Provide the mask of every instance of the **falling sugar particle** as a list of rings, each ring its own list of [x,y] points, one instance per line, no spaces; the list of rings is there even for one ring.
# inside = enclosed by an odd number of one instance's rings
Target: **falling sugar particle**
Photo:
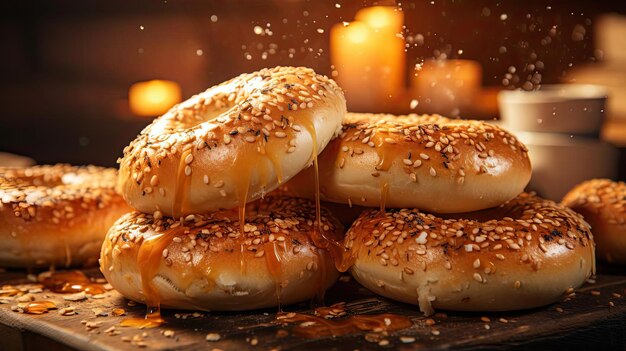
[[[323,34],[324,33],[324,29],[320,28],[318,28],[317,31],[317,33]]]
[[[140,30],[144,30],[144,26],[142,25],[140,25],[139,28]]]
[[[203,50],[201,49],[197,49],[196,51],[196,55],[198,56],[202,56],[203,54]]]
[[[341,4],[337,3],[335,5],[336,8],[341,8]]]
[[[418,100],[414,99],[412,101],[411,99],[410,105],[410,109],[414,109],[418,106],[419,102]]]
[[[254,33],[258,35],[262,35],[263,33],[263,28],[259,26],[255,26],[253,29]]]
[[[500,20],[504,21],[507,20],[508,16],[507,14],[501,14],[500,16]]]
[[[211,22],[213,22],[214,23],[218,21],[218,16],[214,15],[213,14],[210,18]]]

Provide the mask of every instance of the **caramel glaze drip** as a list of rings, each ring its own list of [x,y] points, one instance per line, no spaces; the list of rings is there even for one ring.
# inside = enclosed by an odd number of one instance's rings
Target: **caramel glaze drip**
[[[179,162],[176,178],[176,185],[175,189],[174,202],[172,212],[175,218],[179,217],[181,214],[186,212],[185,210],[186,208],[185,203],[189,197],[189,189],[191,181],[191,178],[185,175],[185,171],[186,167],[185,159],[191,154],[191,150],[187,149],[182,152]]]
[[[144,318],[131,317],[123,319],[119,324],[120,326],[125,327],[130,327],[140,329],[160,327],[165,321],[161,316],[159,308],[151,311],[149,307],[148,312]]]
[[[161,298],[153,282],[162,260],[162,255],[163,249],[170,245],[172,238],[179,232],[178,227],[169,230],[164,233],[156,235],[147,239],[144,239],[140,245],[137,255],[137,266],[140,267],[140,275],[143,294],[145,297],[145,303],[147,307],[147,312],[144,318],[126,318],[120,322],[120,326],[139,328],[151,328],[160,326],[165,321],[161,318],[160,311],[160,302]]]
[[[101,284],[94,283],[83,273],[79,271],[65,271],[61,272],[55,272],[48,276],[40,278],[40,283],[49,290],[56,293],[74,293],[83,292],[94,295],[101,294],[106,291]]]
[[[57,307],[55,303],[51,301],[45,300],[40,301],[33,301],[26,304],[23,308],[24,313],[30,314],[34,314],[38,315],[46,313],[52,309],[56,309]]]
[[[314,170],[315,198],[316,208],[316,221],[312,235],[312,240],[317,247],[328,251],[334,261],[336,267],[339,271],[343,272],[347,271],[354,261],[354,258],[350,256],[349,252],[344,248],[342,243],[334,240],[325,235],[323,226],[321,225],[320,214],[321,214],[320,195],[319,169],[318,162],[318,152],[317,137],[315,127],[311,121],[306,120],[301,122],[302,124],[311,136],[313,145],[313,151],[312,155]],[[320,292],[317,297],[323,299],[324,292]]]
[[[363,332],[381,332],[385,331],[390,332],[405,329],[410,327],[414,324],[409,318],[395,314],[355,315],[344,317],[347,314],[335,305],[330,307],[321,307],[314,310],[314,315],[298,313],[278,313],[276,322],[280,324],[299,324],[292,328],[292,333],[297,336],[305,338],[336,337]]]

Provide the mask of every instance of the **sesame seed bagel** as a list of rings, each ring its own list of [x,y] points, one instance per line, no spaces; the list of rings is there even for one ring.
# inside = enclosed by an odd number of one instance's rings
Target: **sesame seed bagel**
[[[25,168],[0,168],[0,266],[16,268],[86,266],[96,264],[102,242],[109,228],[122,214],[130,210],[123,199],[115,190],[117,170],[92,166],[76,167],[61,164],[52,166],[37,166]]]
[[[375,293],[402,302],[419,305],[420,310],[428,315],[434,313],[434,308],[465,311],[501,311],[531,308],[555,302],[581,285],[595,271],[593,239],[587,223],[576,213],[551,201],[542,199],[534,195],[524,193],[516,198],[496,208],[468,214],[456,215],[446,219],[411,209],[388,210],[382,214],[376,210],[368,210],[350,227],[345,240],[345,245],[354,261],[351,271],[356,280]]]
[[[454,213],[474,211],[496,206],[513,198],[523,191],[531,177],[531,167],[526,147],[511,134],[495,126],[480,121],[454,120],[435,115],[429,116],[408,115],[401,116],[348,113],[344,120],[342,133],[328,145],[319,158],[319,174],[321,198],[328,201],[374,207],[415,208],[438,213]],[[286,185],[287,191],[294,195],[313,198],[313,189],[310,185],[314,175],[314,169],[308,169]]]
[[[101,269],[109,283],[127,298],[153,306],[182,309],[205,310],[249,310],[305,301],[321,294],[337,280],[339,274],[328,251],[315,246],[314,222],[316,218],[315,204],[309,200],[285,197],[268,196],[246,206],[246,221],[242,231],[236,210],[222,211],[204,215],[190,215],[177,221],[138,212],[130,213],[120,219],[110,231],[102,247]],[[326,237],[339,242],[342,238],[343,227],[326,209],[321,208],[321,227]]]
[[[120,185],[125,198],[132,207],[145,213],[160,211],[163,215],[177,217],[189,214],[234,208],[261,197],[308,166],[327,144],[341,129],[341,122],[346,111],[346,102],[342,91],[331,79],[317,74],[309,68],[278,67],[242,75],[205,91],[174,107],[143,130],[139,136],[124,150],[124,155],[120,162]]]
[[[626,183],[612,181],[608,179],[594,179],[579,184],[566,194],[562,201],[563,205],[571,208],[582,215],[591,226],[599,258],[610,263],[626,264]]]

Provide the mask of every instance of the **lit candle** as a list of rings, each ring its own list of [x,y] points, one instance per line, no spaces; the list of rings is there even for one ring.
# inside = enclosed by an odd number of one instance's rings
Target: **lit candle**
[[[173,106],[182,100],[182,95],[180,86],[176,82],[161,80],[150,80],[152,81],[139,82],[132,85],[129,89],[129,105],[132,113],[138,116],[158,116],[168,111]]]
[[[440,113],[452,116],[458,116],[460,111],[465,108],[471,106],[473,99],[477,97],[481,89],[482,71],[480,64],[477,62],[469,60],[430,60],[419,66],[415,70],[411,80],[412,89],[414,97],[418,99],[420,108],[423,112]]]
[[[404,91],[405,79],[405,68],[406,57],[403,39],[399,35],[402,29],[403,19],[403,13],[396,7],[376,6],[360,10],[356,15],[357,20],[346,25],[340,24],[335,25],[331,31],[331,60],[337,73],[337,81],[346,91],[350,109],[365,111],[375,109],[377,105],[386,100],[397,97]]]
[[[341,24],[335,25],[331,30],[331,60],[337,73],[336,79],[338,83],[346,92],[351,108],[356,110],[365,109],[377,99],[376,85],[378,82],[372,78],[371,70],[375,68],[375,63],[372,59],[374,49],[369,40],[371,37],[372,31],[370,27],[361,22],[352,22],[347,25]]]

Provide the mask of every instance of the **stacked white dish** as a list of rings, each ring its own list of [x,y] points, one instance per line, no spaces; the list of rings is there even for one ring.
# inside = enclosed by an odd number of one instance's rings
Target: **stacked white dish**
[[[592,85],[566,84],[562,85],[545,85],[538,91],[502,91],[498,98],[502,126],[516,134],[528,147],[533,169],[533,175],[528,188],[547,198],[559,201],[566,192],[581,181],[593,178],[615,178],[617,174],[618,153],[615,147],[599,139],[600,130],[604,119],[607,94],[603,88]]]

